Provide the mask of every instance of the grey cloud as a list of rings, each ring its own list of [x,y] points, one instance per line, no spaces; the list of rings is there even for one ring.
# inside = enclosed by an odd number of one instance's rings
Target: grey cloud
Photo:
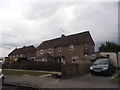
[[[3,21],[4,23],[5,24],[1,27],[5,27],[9,29],[8,30],[4,30],[3,33],[3,42],[2,47],[7,50],[5,50],[6,54],[11,50],[16,47],[27,45],[31,45],[32,44],[36,46],[40,44],[42,41],[54,38],[60,37],[62,33],[63,32],[59,29],[61,28],[65,30],[64,31],[65,35],[68,35],[77,33],[88,30],[90,31],[94,40],[96,44],[96,51],[101,43],[107,40],[116,41],[117,36],[116,33],[118,33],[117,28],[117,15],[115,14],[117,9],[116,3],[75,3],[69,2],[71,3],[65,2],[60,3],[56,2],[39,2],[33,1],[35,2],[26,3],[27,7],[28,8],[24,7],[26,10],[26,12],[21,12],[20,14],[20,18],[15,18],[14,20],[10,19],[8,24],[7,20]],[[21,8],[19,4],[19,8]],[[12,16],[15,17],[17,16]]]
[[[42,2],[44,3],[39,2],[39,4],[37,1],[36,3],[32,3],[32,4],[29,10],[28,11],[27,15],[26,13],[26,18],[33,20],[39,20],[45,18],[43,19],[48,18],[50,18],[57,10],[60,6],[60,4],[58,3],[52,3],[48,2],[50,3],[46,2]]]
[[[1,47],[6,49],[10,49],[11,47],[15,48],[13,47],[20,47],[20,45],[12,43],[9,43],[5,44],[7,43],[2,43],[0,46]]]
[[[118,2],[118,42],[120,45],[120,2]]]

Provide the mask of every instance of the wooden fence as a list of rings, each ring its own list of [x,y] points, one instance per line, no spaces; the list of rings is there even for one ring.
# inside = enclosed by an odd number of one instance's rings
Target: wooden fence
[[[61,70],[62,72],[63,78],[65,76],[78,75],[84,75],[88,73],[89,73],[89,67],[90,67],[92,63],[88,61],[83,61],[80,63],[71,63],[64,65],[62,64]]]

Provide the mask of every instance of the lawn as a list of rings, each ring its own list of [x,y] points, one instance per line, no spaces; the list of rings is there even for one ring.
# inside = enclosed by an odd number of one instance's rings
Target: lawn
[[[120,74],[119,74],[114,78],[111,80],[114,82],[119,82],[120,84]]]
[[[23,71],[19,70],[21,71],[17,70],[19,71],[15,70],[3,70],[4,75],[21,75],[19,76],[24,75],[35,76],[39,76],[47,74],[52,74],[48,72],[41,72],[37,71],[39,72],[35,71],[28,71],[30,70],[26,71]]]

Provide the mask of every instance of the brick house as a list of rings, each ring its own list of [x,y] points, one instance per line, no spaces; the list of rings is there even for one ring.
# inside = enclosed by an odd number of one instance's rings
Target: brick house
[[[94,51],[94,47],[95,45],[93,40],[91,36],[89,31],[87,31],[85,32],[79,33],[71,35],[65,36],[66,35],[62,35],[60,38],[56,38],[51,40],[43,41],[37,48],[37,60],[44,61],[52,60],[60,62],[65,62],[63,61],[69,62],[73,62],[73,63],[83,59],[87,54],[95,52]]]
[[[34,60],[36,56],[36,48],[32,45],[30,46],[24,46],[21,48],[16,48],[11,52],[8,54],[9,60],[12,62],[18,60],[20,58],[25,58],[29,60]]]

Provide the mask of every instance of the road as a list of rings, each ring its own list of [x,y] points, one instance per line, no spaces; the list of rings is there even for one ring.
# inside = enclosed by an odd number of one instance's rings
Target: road
[[[113,76],[93,76],[89,74],[86,75],[77,77],[75,77],[67,79],[57,79],[49,77],[45,77],[33,76],[5,76],[5,78],[4,83],[7,84],[14,84],[25,85],[34,86],[40,88],[117,88],[119,87],[118,83],[115,83],[111,81]]]
[[[38,90],[36,89],[28,88],[24,87],[20,87],[8,85],[3,85],[3,89],[1,90]]]
[[[22,87],[13,86],[7,85],[3,85],[3,89],[1,90],[59,90],[61,89],[59,88],[47,88],[35,89]],[[114,88],[101,88],[103,89],[98,88],[88,88],[84,90],[104,90],[104,89],[107,90],[120,90],[120,89]],[[60,90],[83,90],[85,89],[83,88],[63,88]]]

